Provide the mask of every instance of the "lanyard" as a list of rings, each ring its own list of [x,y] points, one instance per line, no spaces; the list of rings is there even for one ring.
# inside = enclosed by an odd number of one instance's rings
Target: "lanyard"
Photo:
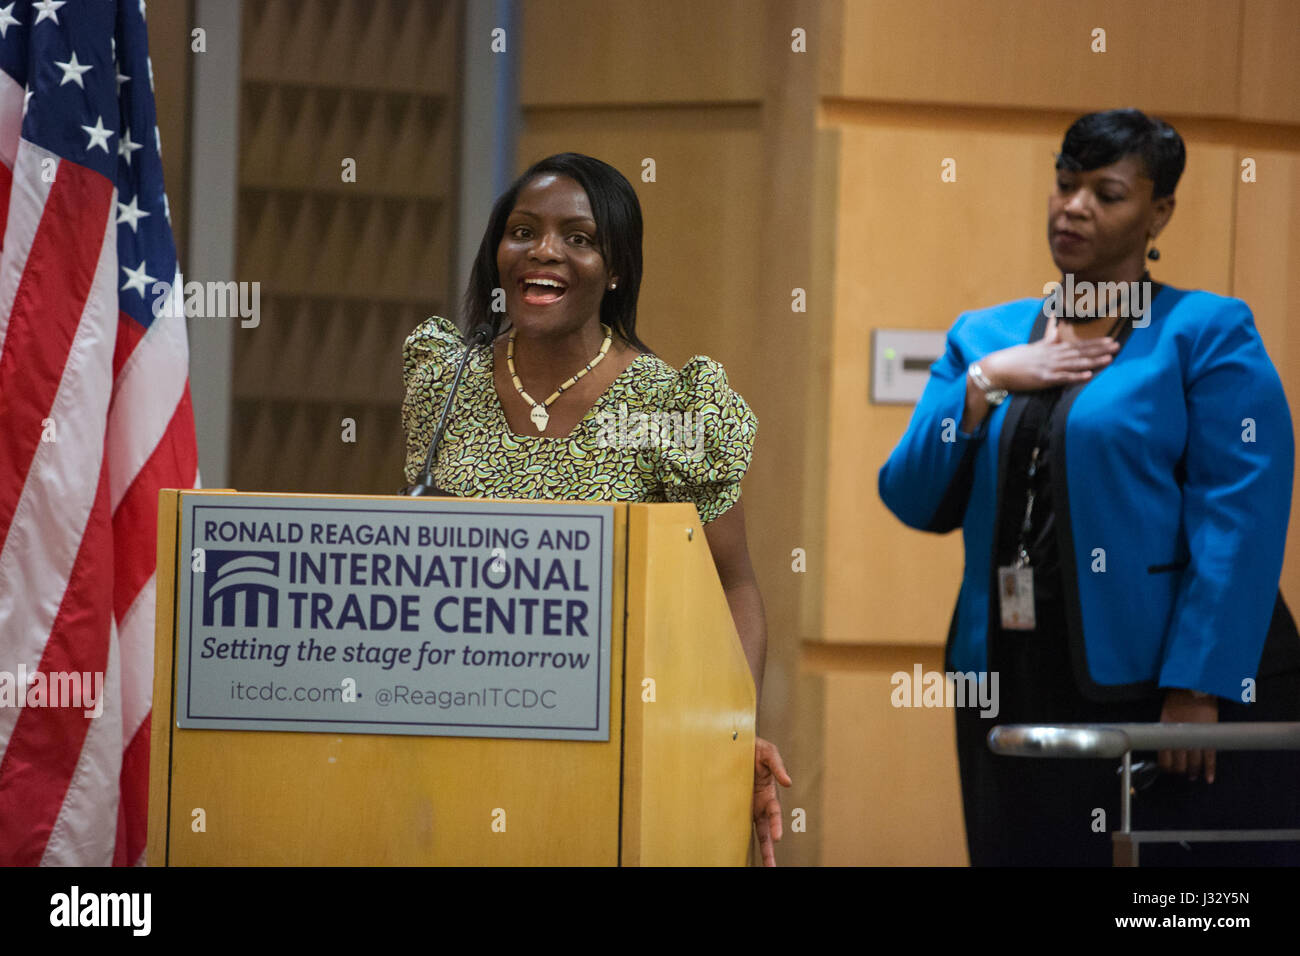
[[[1030,559],[1027,549],[1028,537],[1032,530],[1032,515],[1036,496],[1035,479],[1038,474],[1040,461],[1043,451],[1044,440],[1051,427],[1051,420],[1060,394],[1047,405],[1043,419],[1036,427],[1037,435],[1026,474],[1027,480],[1027,491],[1024,517],[1020,527],[1014,567],[1018,569],[1029,567]],[[1126,319],[1120,317],[1107,335],[1113,338]]]
[[[1019,533],[1016,559],[1013,566],[1018,569],[1028,567],[1031,562],[1027,549],[1028,537],[1032,529],[1032,516],[1036,495],[1034,480],[1038,472],[1038,467],[1041,450],[1042,434],[1051,418],[1051,410],[1049,409],[1042,427],[1039,430],[1039,438],[1032,451],[1027,473],[1027,491],[1025,512]]]

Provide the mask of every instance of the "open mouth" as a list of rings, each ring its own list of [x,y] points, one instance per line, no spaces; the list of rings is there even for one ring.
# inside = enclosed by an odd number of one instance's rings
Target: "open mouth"
[[[545,278],[522,279],[519,284],[523,301],[529,305],[540,306],[552,304],[558,301],[565,295],[567,288],[563,283],[557,280]]]

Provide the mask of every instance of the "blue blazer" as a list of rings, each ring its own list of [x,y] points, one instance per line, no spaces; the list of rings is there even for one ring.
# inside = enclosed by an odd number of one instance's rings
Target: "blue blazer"
[[[1145,328],[1126,321],[1117,336],[1122,346],[1111,364],[1084,383],[1065,388],[1048,450],[1068,635],[1076,678],[1087,697],[1100,700],[1137,699],[1164,687],[1187,688],[1241,701],[1245,679],[1255,679],[1278,593],[1291,496],[1295,442],[1284,390],[1242,300],[1165,286],[1156,290]],[[892,512],[911,527],[939,533],[962,527],[966,563],[947,646],[949,668],[961,671],[987,671],[986,637],[999,621],[995,582],[997,510],[1003,502],[1009,444],[1027,398],[1014,395],[991,412],[972,434],[960,433],[969,364],[994,351],[1041,338],[1046,325],[1042,299],[1025,299],[962,314],[951,329],[907,430],[879,473],[879,495]]]

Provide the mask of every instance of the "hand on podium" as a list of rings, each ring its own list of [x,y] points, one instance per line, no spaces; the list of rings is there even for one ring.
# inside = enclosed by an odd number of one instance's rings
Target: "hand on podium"
[[[775,866],[774,841],[779,841],[783,833],[782,814],[776,782],[788,788],[792,784],[776,745],[760,737],[756,737],[753,794],[753,818],[764,866]]]

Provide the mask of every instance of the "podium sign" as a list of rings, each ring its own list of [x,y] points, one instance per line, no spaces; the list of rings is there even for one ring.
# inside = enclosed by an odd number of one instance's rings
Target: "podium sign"
[[[177,581],[176,715],[179,728],[257,730],[606,741],[609,737],[613,506],[404,499],[336,499],[212,494],[183,499]]]

